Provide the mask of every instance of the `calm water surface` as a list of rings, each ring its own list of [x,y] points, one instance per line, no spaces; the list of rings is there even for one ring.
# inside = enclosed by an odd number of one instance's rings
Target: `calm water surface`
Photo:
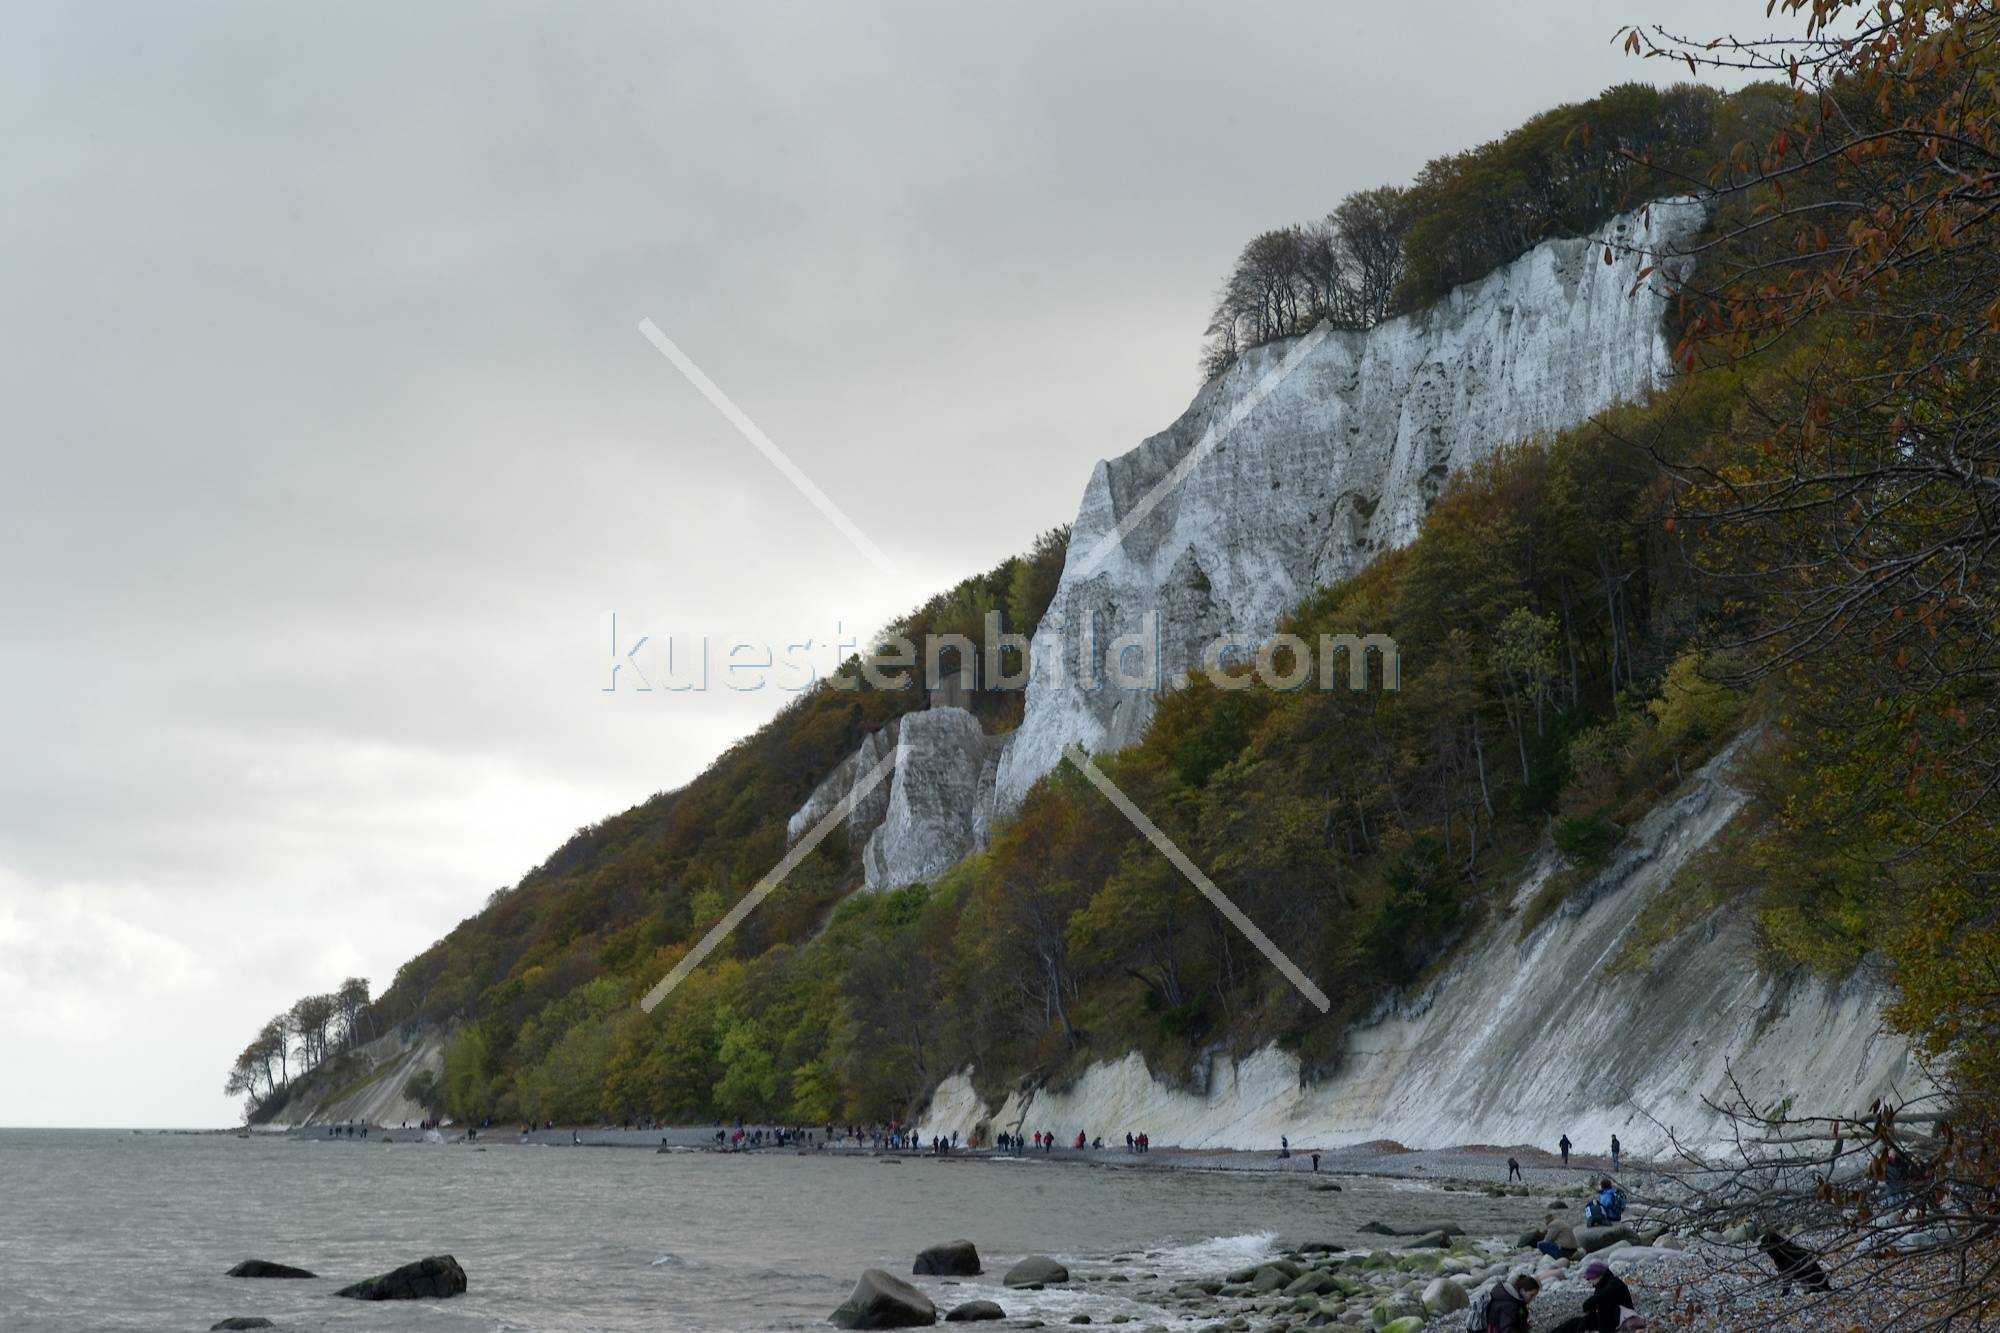
[[[977,1243],[989,1273],[958,1286],[919,1279],[940,1306],[994,1295],[1010,1313],[1059,1323],[1078,1311],[1185,1327],[1186,1321],[1094,1283],[1034,1294],[996,1290],[1007,1263],[1028,1253],[1050,1253],[1085,1271],[1215,1274],[1266,1252],[1278,1232],[1349,1240],[1362,1220],[1436,1213],[1440,1196],[1405,1184],[1346,1178],[1343,1193],[1316,1191],[1299,1175],[1092,1169],[1045,1163],[746,1154],[652,1153],[643,1150],[343,1142],[87,1131],[0,1130],[0,1330],[202,1330],[226,1315],[265,1315],[284,1328],[360,1330],[746,1330],[820,1328],[865,1266],[906,1274],[918,1248],[961,1236]],[[470,1276],[467,1296],[436,1303],[366,1304],[332,1299],[335,1287],[438,1252],[454,1254]],[[228,1280],[222,1272],[246,1256],[296,1264],[325,1276],[310,1282]]]

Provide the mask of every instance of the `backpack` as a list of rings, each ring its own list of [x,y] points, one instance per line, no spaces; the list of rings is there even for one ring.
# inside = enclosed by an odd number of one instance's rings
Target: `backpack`
[[[1488,1333],[1489,1327],[1487,1317],[1493,1291],[1498,1284],[1494,1284],[1477,1293],[1472,1297],[1465,1326],[1466,1333]]]

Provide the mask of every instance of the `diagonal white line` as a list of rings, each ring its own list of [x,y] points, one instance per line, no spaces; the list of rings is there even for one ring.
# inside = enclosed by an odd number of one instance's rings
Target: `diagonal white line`
[[[846,796],[799,840],[778,864],[757,883],[639,1003],[643,1011],[650,1012],[729,935],[850,812],[893,772],[897,753],[893,749],[871,771],[853,785]]]
[[[639,322],[639,330],[758,451],[879,569],[892,576],[900,573],[892,561],[677,345],[661,331],[649,317]]]
[[[1123,541],[1127,534],[1148,516],[1234,428],[1259,406],[1293,369],[1331,334],[1331,326],[1323,320],[1289,350],[1279,363],[1266,371],[1220,422],[1212,422],[1203,435],[1166,476],[1156,483],[1113,530],[1098,540],[1075,571],[1075,577],[1088,577]]]
[[[1330,999],[1194,864],[1093,762],[1080,746],[1073,744],[1064,750],[1064,757],[1137,828],[1140,833],[1178,869],[1322,1014],[1330,1011]]]

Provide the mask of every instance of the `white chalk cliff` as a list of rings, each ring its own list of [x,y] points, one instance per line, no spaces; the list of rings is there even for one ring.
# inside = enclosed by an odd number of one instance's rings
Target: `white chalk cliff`
[[[875,889],[928,880],[984,843],[993,818],[1012,810],[1073,742],[1099,753],[1136,743],[1154,712],[1154,684],[1122,687],[1106,682],[1105,648],[1157,612],[1157,683],[1200,664],[1203,646],[1226,635],[1250,645],[1273,633],[1281,616],[1312,591],[1354,573],[1380,551],[1410,541],[1449,476],[1508,444],[1574,425],[1655,385],[1670,365],[1663,325],[1667,284],[1638,272],[1665,259],[1701,225],[1701,205],[1667,201],[1614,220],[1601,235],[1618,240],[1607,265],[1603,239],[1553,240],[1423,310],[1360,332],[1336,332],[1317,343],[1240,423],[1217,439],[1105,557],[1091,564],[1096,549],[1296,345],[1291,339],[1255,349],[1202,389],[1178,421],[1134,450],[1096,466],[1075,519],[1064,576],[1034,642],[1023,724],[1005,737],[974,739],[968,713],[947,722],[904,718],[902,736],[877,734],[825,781],[791,821],[796,839],[894,744],[898,757],[885,801],[870,800],[850,818],[850,837],[866,840],[866,883]]]
[[[1160,1145],[1271,1150],[1287,1134],[1296,1148],[1336,1147],[1383,1138],[1424,1149],[1476,1143],[1551,1147],[1564,1132],[1585,1151],[1602,1153],[1614,1132],[1637,1154],[1663,1154],[1671,1141],[1701,1149],[1721,1149],[1732,1128],[1715,1106],[1734,1103],[1738,1086],[1759,1111],[1788,1103],[1800,1114],[1862,1115],[1875,1097],[1927,1089],[1904,1041],[1880,1028],[1883,989],[1863,974],[1836,988],[1808,978],[1776,978],[1761,968],[1747,911],[1703,916],[1641,961],[1624,947],[1651,914],[1665,912],[1677,872],[1744,804],[1727,768],[1746,743],[1740,740],[1637,826],[1613,862],[1524,940],[1511,918],[1492,922],[1459,947],[1455,963],[1418,997],[1351,1031],[1340,1067],[1308,1083],[1295,1057],[1269,1047],[1237,1062],[1217,1055],[1194,1086],[1171,1086],[1153,1077],[1138,1054],[1093,1066],[1069,1088],[1016,1091],[995,1107],[982,1101],[965,1074],[945,1080],[920,1121],[924,1134],[1050,1130],[1062,1141],[1080,1130],[1111,1140],[1143,1129]],[[1545,862],[1520,885],[1514,905],[1525,906],[1551,868]]]

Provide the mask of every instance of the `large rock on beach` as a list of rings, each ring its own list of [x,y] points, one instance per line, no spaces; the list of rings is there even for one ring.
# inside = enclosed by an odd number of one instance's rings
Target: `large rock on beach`
[[[999,1320],[1005,1318],[1005,1313],[1002,1307],[990,1300],[975,1299],[955,1307],[944,1316],[946,1322],[962,1322]]]
[[[1008,1270],[1003,1279],[1004,1285],[1014,1288],[1028,1288],[1069,1282],[1070,1275],[1066,1267],[1058,1262],[1045,1256],[1032,1256],[1021,1261]]]
[[[226,1276],[238,1278],[304,1279],[312,1279],[317,1276],[308,1270],[261,1259],[249,1259],[239,1263],[226,1272]]]
[[[1279,1291],[1287,1287],[1294,1279],[1294,1274],[1287,1273],[1285,1269],[1274,1263],[1261,1267],[1250,1281],[1249,1285],[1253,1293],[1261,1295]]]
[[[1583,1253],[1594,1253],[1621,1242],[1630,1242],[1636,1240],[1636,1234],[1631,1227],[1623,1224],[1609,1226],[1576,1228],[1579,1251]]]
[[[211,1333],[221,1330],[248,1330],[274,1327],[272,1321],[267,1318],[256,1316],[233,1316],[218,1321],[210,1326]]]
[[[1427,1284],[1422,1294],[1422,1302],[1426,1311],[1433,1315],[1445,1314],[1468,1308],[1469,1297],[1464,1285],[1451,1277],[1440,1277]]]
[[[926,1248],[917,1255],[912,1271],[914,1275],[947,1276],[976,1276],[983,1272],[979,1255],[973,1242],[961,1239]]]
[[[830,1317],[830,1322],[843,1329],[880,1329],[928,1326],[937,1322],[936,1310],[929,1298],[912,1285],[882,1269],[868,1269],[863,1272],[850,1296]]]
[[[1410,1296],[1398,1293],[1386,1300],[1378,1302],[1370,1311],[1370,1324],[1377,1329],[1385,1329],[1403,1320],[1415,1318],[1417,1322],[1414,1327],[1422,1327],[1423,1313],[1420,1303]]]
[[[333,1294],[340,1297],[370,1301],[436,1299],[447,1298],[466,1293],[467,1275],[451,1255],[439,1255],[426,1258],[400,1267],[388,1273],[347,1286]]]

